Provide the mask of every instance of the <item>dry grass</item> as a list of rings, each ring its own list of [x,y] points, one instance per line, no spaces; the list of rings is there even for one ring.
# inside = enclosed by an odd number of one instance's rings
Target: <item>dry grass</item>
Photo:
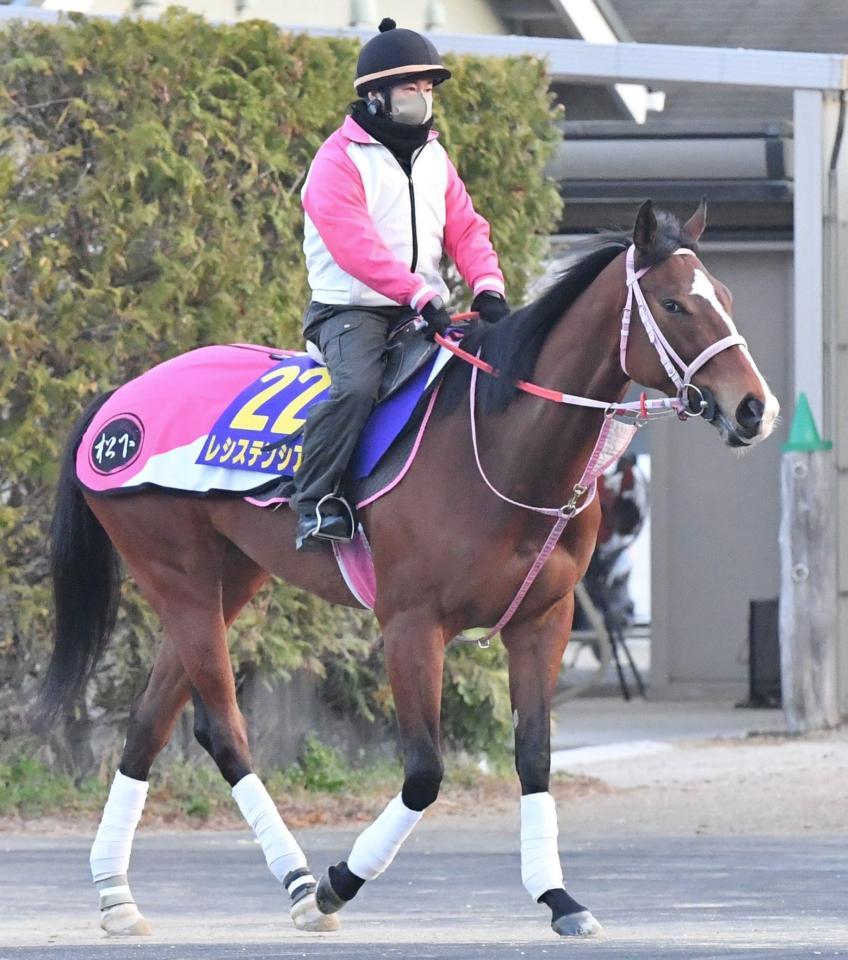
[[[290,772],[271,774],[264,780],[291,829],[318,826],[354,826],[372,821],[400,785],[400,770],[393,765],[384,765],[364,771],[350,772],[348,782],[331,789],[318,789],[293,782]],[[245,824],[229,794],[228,787],[213,769],[174,768],[153,780],[143,819],[144,829],[188,829],[243,830]],[[478,811],[496,814],[514,809],[520,792],[515,773],[484,773],[471,764],[451,767],[431,815],[451,818]],[[90,834],[96,828],[108,788],[104,782],[98,790],[90,781],[79,791],[77,804],[52,807],[49,801],[40,805],[36,816],[25,815],[25,808],[5,811],[0,817],[0,832],[51,834],[74,832]],[[589,795],[608,793],[612,788],[593,777],[556,775],[550,788],[559,803]]]

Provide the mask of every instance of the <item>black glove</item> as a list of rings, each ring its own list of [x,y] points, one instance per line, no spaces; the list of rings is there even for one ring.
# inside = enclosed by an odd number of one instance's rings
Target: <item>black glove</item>
[[[436,333],[443,334],[452,321],[450,316],[444,307],[444,303],[440,297],[436,296],[421,308],[420,313],[422,317],[427,323],[427,329],[425,335],[426,339],[433,340]]]
[[[478,313],[482,321],[491,324],[496,323],[508,316],[510,312],[509,305],[503,296],[492,291],[483,291],[475,296],[470,308],[472,312]]]

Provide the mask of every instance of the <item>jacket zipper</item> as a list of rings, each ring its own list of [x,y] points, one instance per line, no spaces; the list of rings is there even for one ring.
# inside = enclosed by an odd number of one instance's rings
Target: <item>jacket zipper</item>
[[[410,165],[410,171],[407,175],[409,190],[411,217],[412,243],[412,257],[410,269],[414,274],[417,266],[418,252],[417,227],[415,205],[415,195],[412,177],[412,167],[423,149],[428,145],[426,141],[411,158]],[[398,159],[399,164],[403,170],[403,167]]]
[[[417,228],[416,222],[415,201],[414,188],[411,173],[408,176],[411,211],[412,245],[412,259],[410,268],[412,273],[416,272],[418,253]]]

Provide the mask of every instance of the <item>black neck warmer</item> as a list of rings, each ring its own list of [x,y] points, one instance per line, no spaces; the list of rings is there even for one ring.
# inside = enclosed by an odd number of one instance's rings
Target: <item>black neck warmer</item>
[[[414,126],[397,122],[383,116],[376,116],[368,113],[366,102],[360,99],[354,102],[351,107],[351,117],[367,132],[386,147],[402,162],[409,165],[413,152],[426,143],[433,121],[432,117],[423,124]]]

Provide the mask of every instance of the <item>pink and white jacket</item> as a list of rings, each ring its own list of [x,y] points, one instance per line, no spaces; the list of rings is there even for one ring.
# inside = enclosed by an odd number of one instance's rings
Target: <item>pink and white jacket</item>
[[[390,150],[361,128],[351,116],[346,118],[343,125],[324,142],[313,159],[301,195],[305,216],[304,248],[313,300],[323,303],[377,306],[402,304],[419,309],[437,295],[447,300],[448,291],[438,269],[444,251],[448,253],[474,294],[487,290],[504,294],[504,280],[489,235],[489,223],[475,211],[462,181],[433,130],[414,158],[410,178]]]

